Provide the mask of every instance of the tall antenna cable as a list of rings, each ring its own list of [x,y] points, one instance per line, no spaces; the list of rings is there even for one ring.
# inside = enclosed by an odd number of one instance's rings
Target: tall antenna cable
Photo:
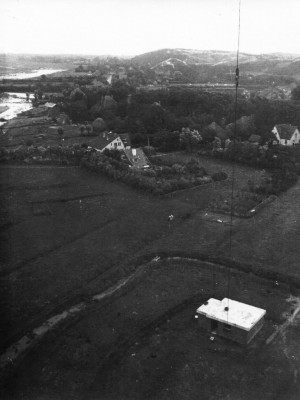
[[[235,85],[235,105],[234,114],[235,120],[234,124],[233,147],[233,155],[232,174],[231,197],[230,221],[229,244],[229,249],[230,259],[232,259],[232,230],[233,226],[234,202],[234,196],[235,174],[235,150],[236,146],[237,124],[237,120],[238,98],[239,72],[239,58],[240,36],[240,20],[241,0],[239,0],[239,8],[238,31],[238,39],[236,59],[237,63],[236,62]],[[227,297],[228,301],[227,312],[227,323],[228,321],[229,309],[230,287],[231,276],[230,272],[230,268],[228,268],[227,287]]]

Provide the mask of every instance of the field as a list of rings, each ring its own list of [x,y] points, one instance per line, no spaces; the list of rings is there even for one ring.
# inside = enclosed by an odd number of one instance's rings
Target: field
[[[122,185],[116,184],[77,168],[33,167],[24,168],[12,167],[2,169],[1,183],[3,190],[2,203],[2,241],[3,245],[1,274],[3,278],[2,285],[3,303],[1,309],[6,312],[6,325],[2,325],[4,331],[9,332],[7,326],[11,327],[12,332],[34,320],[43,312],[43,317],[47,309],[52,312],[54,307],[60,306],[76,295],[83,295],[94,287],[103,288],[111,282],[109,276],[113,274],[113,267],[118,266],[117,274],[123,273],[120,265],[154,240],[166,234],[168,230],[167,216],[172,212],[176,215],[180,224],[181,218],[188,210],[188,206],[183,206],[175,201],[165,203],[155,199],[142,196]]]
[[[131,285],[104,302],[96,305],[91,304],[79,317],[70,318],[59,331],[52,331],[20,364],[15,375],[8,381],[2,399],[65,399],[183,399],[261,399],[297,399],[300,392],[298,374],[300,362],[298,337],[300,332],[299,317],[286,325],[288,319],[299,299],[290,297],[288,288],[283,285],[274,286],[273,282],[233,272],[231,277],[233,285],[232,296],[241,301],[266,308],[268,315],[263,329],[247,348],[214,336],[212,341],[209,333],[200,329],[194,317],[196,308],[211,296],[222,298],[227,291],[225,278],[226,272],[218,268],[214,268],[215,280],[213,285],[211,265],[199,262],[172,260],[146,264]],[[271,336],[278,325],[278,335]]]
[[[299,307],[299,249],[298,245],[300,213],[297,207],[300,189],[299,183],[250,219],[234,218],[230,245],[230,218],[209,212],[209,205],[217,195],[228,196],[231,187],[232,165],[201,157],[201,162],[210,174],[222,170],[229,174],[228,180],[163,198],[149,196],[77,167],[1,166],[1,222],[2,232],[1,277],[2,343],[1,352],[49,318],[81,302],[85,304],[85,310],[70,318],[48,333],[24,358],[20,357],[12,367],[1,396],[6,399],[138,399],[147,398],[160,399],[189,398],[218,399],[259,399],[263,392],[266,399],[298,399],[299,393]],[[232,298],[267,309],[267,319],[263,329],[247,350],[218,338],[211,341],[208,334],[197,327],[194,317],[195,309],[210,296],[225,298],[229,281]],[[277,282],[240,271],[239,263],[261,271],[278,273],[290,279]],[[236,188],[242,188],[247,180],[260,172],[236,165]],[[111,291],[98,303],[91,299],[129,276],[133,278],[119,290]],[[211,264],[200,261],[189,261],[185,257],[199,258],[214,257],[218,264]],[[233,258],[230,280],[227,269],[218,265]],[[280,333],[266,344],[276,329]],[[168,260],[164,257],[173,255],[182,257]],[[168,222],[169,214],[174,214],[174,221]],[[150,262],[158,254],[162,260]]]

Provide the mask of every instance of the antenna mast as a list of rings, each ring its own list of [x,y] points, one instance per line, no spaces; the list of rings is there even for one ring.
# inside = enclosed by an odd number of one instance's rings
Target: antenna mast
[[[232,238],[233,218],[234,210],[233,206],[234,198],[235,173],[235,149],[236,145],[237,125],[237,120],[238,98],[239,72],[239,58],[240,36],[240,20],[241,0],[239,0],[239,6],[238,29],[238,38],[236,58],[235,84],[235,110],[234,108],[235,116],[233,142],[233,155],[232,174],[231,197],[230,221],[229,244],[229,249],[230,259],[232,259]],[[230,288],[230,281],[231,279],[230,268],[228,268],[227,287],[227,296],[228,300],[227,313],[227,323],[228,321],[229,308]]]

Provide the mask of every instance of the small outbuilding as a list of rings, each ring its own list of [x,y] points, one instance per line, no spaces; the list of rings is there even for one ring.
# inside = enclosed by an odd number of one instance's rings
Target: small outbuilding
[[[242,344],[248,344],[263,326],[266,310],[252,306],[226,298],[225,297],[222,301],[212,298],[197,309],[197,314],[199,325],[209,331],[218,335],[232,340]]]
[[[44,106],[47,110],[48,117],[53,118],[57,118],[59,116],[60,112],[60,110],[57,104],[55,103],[48,102],[44,104]]]
[[[130,164],[132,168],[136,169],[140,169],[149,168],[150,164],[150,163],[147,157],[141,148],[129,148],[131,149],[126,149],[125,148],[124,153]]]

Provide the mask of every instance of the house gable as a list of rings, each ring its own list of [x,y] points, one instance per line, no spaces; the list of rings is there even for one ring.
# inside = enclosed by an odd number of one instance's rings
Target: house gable
[[[281,124],[275,126],[272,131],[281,145],[288,145],[290,146],[294,144],[298,144],[300,141],[300,136],[298,128],[289,124]]]
[[[120,150],[124,150],[125,148],[124,144],[122,140],[119,135],[111,132],[104,132],[96,138],[90,142],[90,146],[97,150],[98,151],[102,152],[106,149],[112,150],[113,149]]]

